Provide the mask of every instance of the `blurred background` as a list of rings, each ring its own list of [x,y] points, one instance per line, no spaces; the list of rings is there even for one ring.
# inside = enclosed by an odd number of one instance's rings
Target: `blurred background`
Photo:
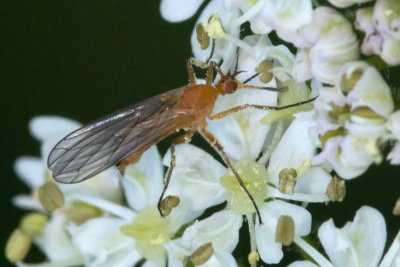
[[[40,145],[28,132],[28,123],[32,117],[40,115],[60,115],[85,123],[89,122],[116,110],[162,92],[187,84],[185,61],[191,55],[190,36],[198,16],[182,23],[174,24],[167,23],[159,16],[159,1],[3,1],[0,5],[0,54],[1,120],[1,181],[0,192],[2,213],[0,245],[3,252],[6,240],[11,232],[17,227],[20,219],[27,212],[14,207],[10,200],[17,194],[30,192],[28,187],[23,184],[14,173],[13,166],[15,159],[23,155],[40,156]],[[344,202],[325,205],[310,205],[314,227],[333,216],[337,226],[342,226],[347,220],[352,220],[361,203],[372,206],[383,212],[387,222],[390,242],[393,238],[400,224],[400,219],[391,214],[394,203],[399,196],[400,169],[384,163],[384,167],[372,167],[363,177],[347,183],[348,194]],[[38,250],[32,250],[27,261],[39,262],[43,259]],[[237,257],[246,259],[249,247],[245,244],[235,252]],[[164,152],[169,144],[167,140],[161,144]],[[1,261],[0,266],[5,266],[4,256],[0,256]],[[201,140],[196,142],[202,144]]]

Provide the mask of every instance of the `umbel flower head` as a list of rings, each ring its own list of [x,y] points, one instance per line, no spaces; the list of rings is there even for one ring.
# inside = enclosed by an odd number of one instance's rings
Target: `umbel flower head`
[[[123,174],[114,166],[81,183],[60,184],[53,180],[46,162],[50,150],[60,138],[79,127],[80,123],[59,117],[43,116],[34,118],[30,124],[31,134],[41,142],[41,157],[20,157],[15,163],[15,172],[30,188],[30,193],[16,196],[13,201],[16,206],[30,211],[16,226],[5,247],[7,260],[20,266],[146,266],[264,266],[292,262],[289,266],[394,266],[400,265],[400,242],[399,233],[385,252],[385,244],[389,237],[384,216],[376,209],[368,206],[360,200],[354,220],[341,228],[336,227],[333,219],[326,218],[315,221],[315,207],[322,209],[329,208],[331,202],[344,200],[347,194],[358,194],[352,190],[346,190],[345,180],[358,178],[373,164],[378,165],[387,158],[390,164],[400,164],[400,114],[397,96],[382,69],[390,73],[400,61],[398,26],[399,4],[393,0],[379,0],[373,3],[366,0],[329,0],[331,4],[292,0],[211,0],[204,5],[202,0],[171,1],[163,0],[160,4],[161,15],[169,22],[180,22],[193,16],[202,8],[190,38],[194,58],[205,65],[211,60],[219,64],[222,73],[231,75],[246,87],[229,94],[217,96],[212,115],[228,111],[229,115],[207,118],[205,128],[218,139],[205,149],[181,142],[161,156],[155,145],[143,153],[138,161],[127,166]],[[32,245],[37,245],[46,257],[45,262],[36,264],[23,263]],[[165,193],[167,212],[162,217],[157,208],[166,174],[172,170],[171,179]],[[265,87],[286,88],[288,92],[268,91]],[[299,248],[303,251],[289,260],[287,255]],[[214,85],[220,79],[221,72],[215,76]],[[336,205],[346,209],[346,201]],[[366,33],[362,38],[357,29]]]

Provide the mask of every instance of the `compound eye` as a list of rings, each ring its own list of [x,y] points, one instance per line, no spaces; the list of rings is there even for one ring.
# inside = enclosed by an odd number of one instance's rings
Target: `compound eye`
[[[232,81],[228,81],[228,82],[224,84],[224,91],[229,94],[234,93],[237,89],[238,86],[236,82]]]

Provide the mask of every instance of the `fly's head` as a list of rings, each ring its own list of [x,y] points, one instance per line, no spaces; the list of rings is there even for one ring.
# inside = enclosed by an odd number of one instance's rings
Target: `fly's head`
[[[241,87],[241,83],[230,75],[229,74],[221,77],[216,86],[218,92],[223,95],[226,94],[230,94],[234,93],[237,89]]]

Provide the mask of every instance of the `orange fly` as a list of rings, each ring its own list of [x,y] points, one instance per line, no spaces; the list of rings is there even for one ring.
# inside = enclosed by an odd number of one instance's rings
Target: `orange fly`
[[[206,130],[206,119],[219,119],[246,108],[252,108],[268,110],[277,110],[307,103],[313,101],[313,99],[287,106],[270,106],[248,105],[235,107],[217,114],[212,114],[215,102],[219,95],[230,94],[241,88],[257,88],[283,92],[288,88],[256,87],[244,84],[235,79],[233,74],[224,75],[217,64],[213,61],[207,65],[206,84],[196,84],[196,78],[193,68],[193,64],[202,67],[195,59],[188,59],[187,64],[189,79],[189,85],[178,88],[148,99],[118,111],[86,125],[68,135],[56,144],[49,155],[47,164],[55,180],[61,183],[77,183],[90,178],[113,165],[117,165],[122,173],[127,165],[137,162],[145,151],[153,145],[181,129],[186,129],[185,134],[174,139],[171,145],[171,165],[166,176],[164,188],[158,203],[159,213],[163,215],[160,207],[175,164],[175,145],[191,139],[194,133],[198,130],[219,150],[223,158],[254,205],[261,224],[262,223],[260,214],[254,200],[220,144],[214,135]],[[221,76],[216,86],[212,85],[214,69]]]

